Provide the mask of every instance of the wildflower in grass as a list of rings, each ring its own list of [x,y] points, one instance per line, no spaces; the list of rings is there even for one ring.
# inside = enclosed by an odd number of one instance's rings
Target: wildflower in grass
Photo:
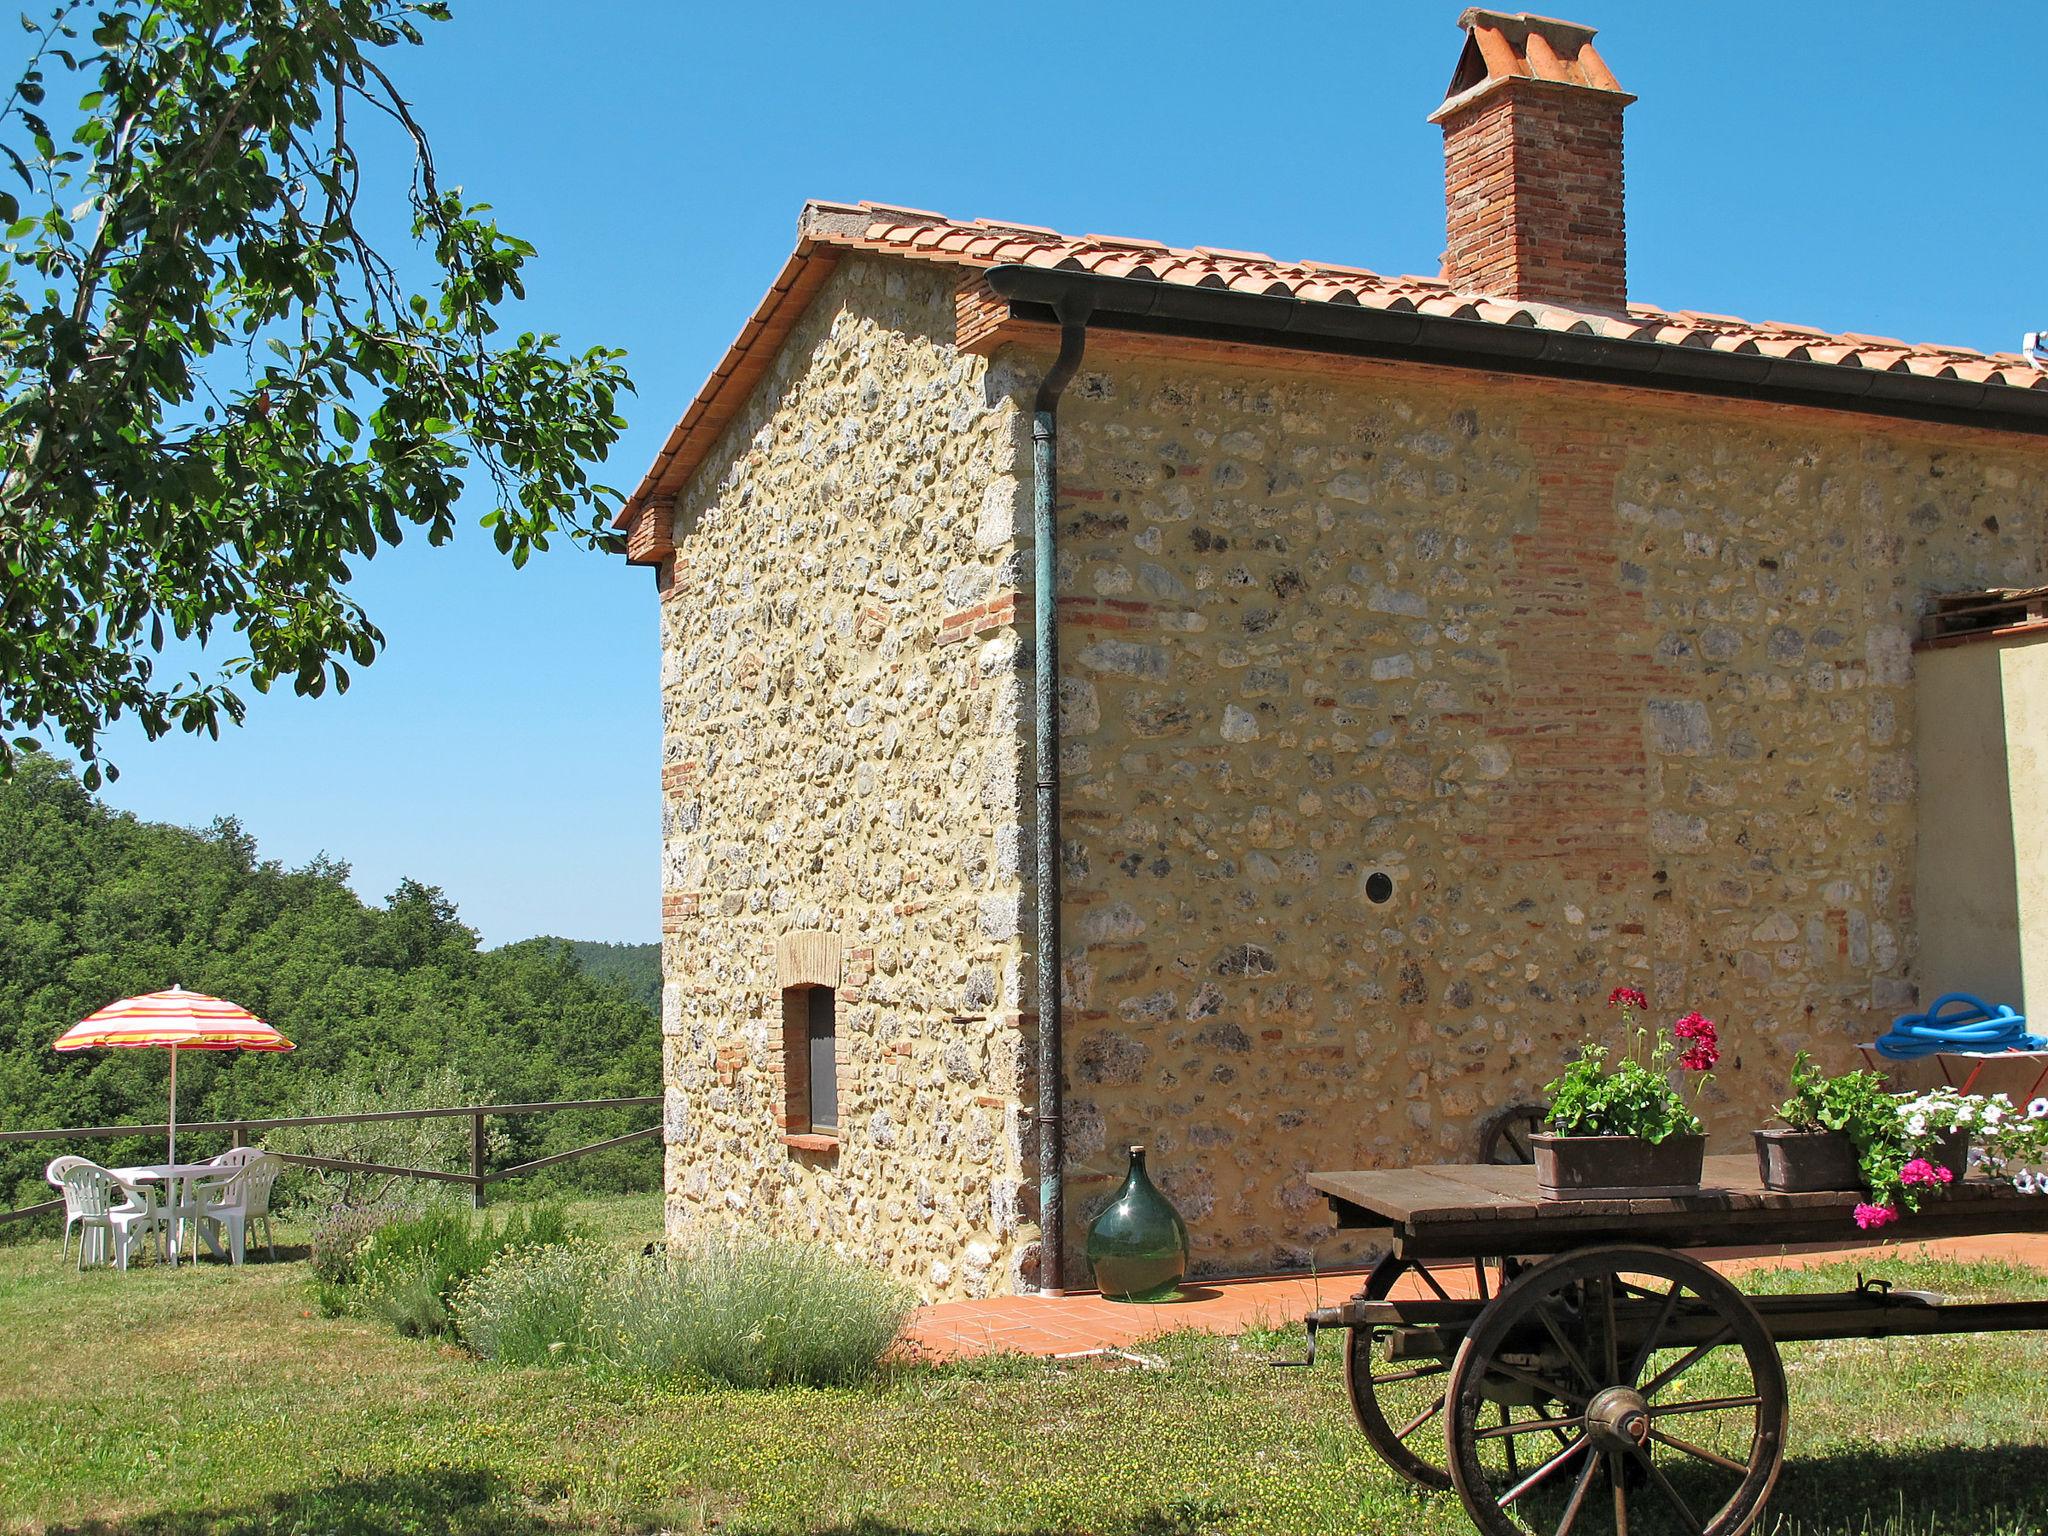
[[[1853,1213],[1855,1221],[1859,1228],[1869,1230],[1880,1228],[1897,1221],[1900,1214],[1896,1208],[1888,1204],[1861,1203],[1856,1206]]]

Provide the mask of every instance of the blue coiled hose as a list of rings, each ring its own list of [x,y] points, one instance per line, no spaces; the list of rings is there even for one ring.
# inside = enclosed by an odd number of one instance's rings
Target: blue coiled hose
[[[1890,1059],[1914,1059],[1945,1051],[1987,1053],[2011,1050],[2048,1050],[2048,1039],[2026,1032],[2026,1020],[2008,1005],[1991,1006],[1969,993],[1946,993],[1923,1013],[1900,1015],[1889,1033],[1875,1041],[1876,1050]]]

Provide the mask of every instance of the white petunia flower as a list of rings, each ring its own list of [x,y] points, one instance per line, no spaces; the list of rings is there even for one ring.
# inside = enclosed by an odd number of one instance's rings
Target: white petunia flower
[[[2027,1108],[2027,1116],[2029,1120],[2038,1121],[2048,1118],[2048,1097],[2032,1099]]]
[[[1915,1114],[1908,1117],[1906,1124],[1907,1133],[1915,1139],[1925,1135],[1927,1131],[1927,1122],[1924,1114]]]
[[[2018,1191],[2023,1194],[2034,1194],[2036,1190],[2034,1176],[2028,1171],[2022,1170],[2013,1176],[2013,1184]]]

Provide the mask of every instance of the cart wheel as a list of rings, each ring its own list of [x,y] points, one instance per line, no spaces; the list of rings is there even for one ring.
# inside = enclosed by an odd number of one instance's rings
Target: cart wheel
[[[1691,1536],[1741,1536],[1759,1516],[1782,1466],[1787,1397],[1777,1349],[1753,1307],[1733,1285],[1699,1263],[1670,1251],[1617,1246],[1567,1253],[1527,1271],[1483,1312],[1459,1348],[1446,1388],[1446,1430],[1452,1479],[1475,1525],[1488,1536],[1580,1536],[1604,1529],[1625,1536],[1673,1530]],[[1528,1416],[1490,1424],[1495,1406],[1520,1395]]]
[[[1480,1122],[1478,1133],[1478,1159],[1482,1164],[1505,1165],[1528,1165],[1535,1161],[1531,1137],[1540,1130],[1549,1110],[1549,1105],[1535,1101],[1520,1101],[1493,1111]]]
[[[1443,1434],[1445,1389],[1460,1331],[1445,1329],[1442,1354],[1391,1359],[1388,1352],[1397,1328],[1379,1326],[1351,1328],[1344,1357],[1345,1383],[1355,1418],[1373,1447],[1390,1467],[1418,1486],[1441,1491],[1452,1487]],[[1376,1263],[1360,1295],[1371,1302],[1388,1299],[1402,1280],[1413,1278],[1403,1293],[1434,1301],[1455,1299],[1438,1275],[1411,1260],[1388,1256]],[[1502,1287],[1499,1269],[1474,1262],[1474,1313]]]

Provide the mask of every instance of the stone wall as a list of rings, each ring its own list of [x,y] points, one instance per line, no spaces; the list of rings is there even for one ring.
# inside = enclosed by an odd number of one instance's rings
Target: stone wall
[[[1733,1149],[1776,1099],[1796,1048],[1851,1066],[1850,1045],[1915,997],[1912,635],[1928,592],[2041,581],[2048,459],[2036,445],[1867,419],[1414,370],[1226,367],[1098,337],[1062,411],[1062,633],[1067,864],[1070,1253],[1120,1173],[1123,1142],[1149,1142],[1153,1170],[1189,1219],[1201,1269],[1232,1272],[1338,1261],[1356,1253],[1302,1177],[1313,1168],[1465,1159],[1488,1108],[1539,1092],[1577,1040],[1609,1026],[1605,994],[1623,981],[1647,988],[1660,1018],[1697,1006],[1721,1022],[1725,1058],[1701,1105],[1718,1147]]]
[[[1015,470],[1029,449],[1009,372],[953,350],[952,275],[915,264],[846,260],[795,330],[772,373],[695,476],[677,510],[675,573],[662,601],[664,743],[664,1009],[668,1222],[678,1240],[702,1224],[745,1224],[869,1257],[933,1296],[1007,1290],[1036,1230],[1026,1224],[1021,919],[1023,692],[1013,608],[1017,521],[1029,502]],[[835,1144],[785,1139],[782,979],[837,964],[840,1134]]]
[[[1764,1117],[1801,1045],[1833,1063],[1916,994],[1913,631],[1928,592],[2043,581],[2043,450],[2007,439],[1825,414],[1328,360],[1220,360],[1098,335],[1062,409],[1061,585],[1070,1284],[1086,1280],[1081,1237],[1137,1140],[1190,1221],[1202,1270],[1252,1271],[1357,1257],[1303,1177],[1310,1169],[1465,1158],[1489,1108],[1538,1094],[1621,981],[1646,987],[1664,1018],[1695,1005],[1721,1021],[1726,1058],[1701,1107],[1724,1148]],[[680,501],[663,622],[665,1031],[670,1232],[739,1222],[871,1257],[933,1297],[1014,1289],[1035,1278],[1028,937],[1028,402],[1046,358],[1009,348],[987,363],[954,347],[954,273],[917,263],[846,259]],[[841,1136],[825,1149],[785,1134],[783,982],[838,974]]]

